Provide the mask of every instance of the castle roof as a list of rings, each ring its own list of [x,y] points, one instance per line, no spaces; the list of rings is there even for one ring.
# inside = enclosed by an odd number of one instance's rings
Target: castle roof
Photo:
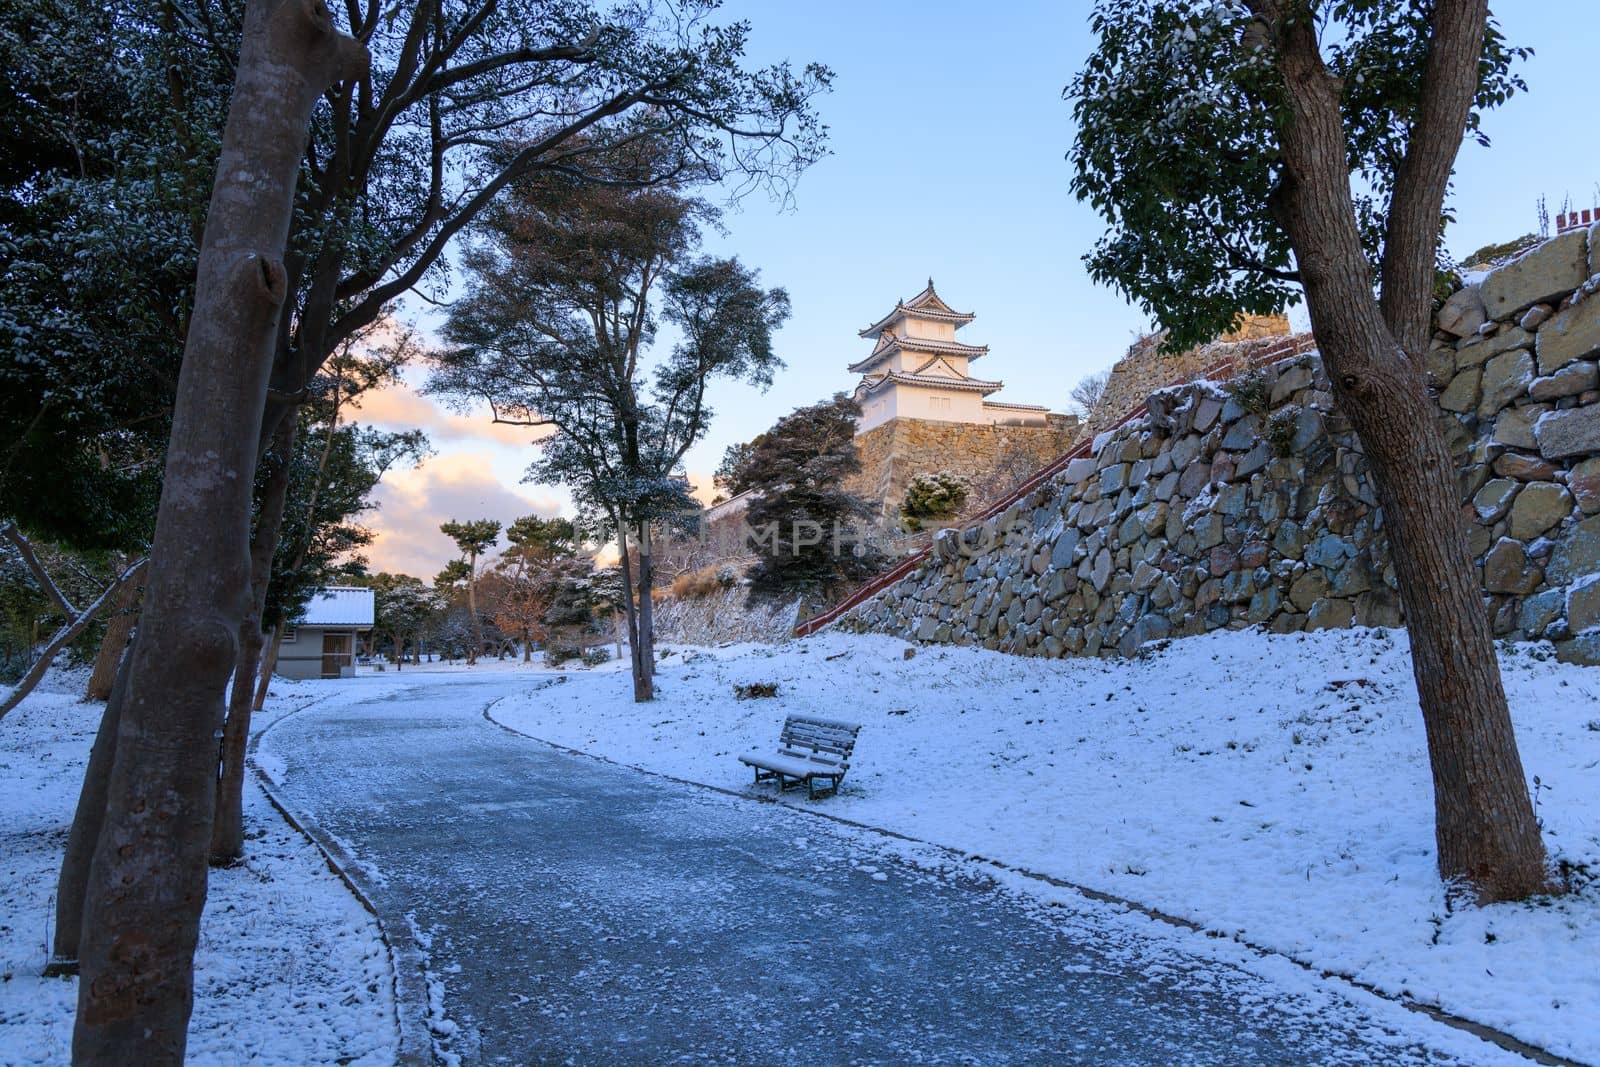
[[[979,358],[988,353],[988,345],[970,345],[959,342],[901,336],[885,331],[879,337],[877,345],[869,356],[847,368],[853,372],[865,372],[882,360],[899,351],[918,352],[933,355],[949,355],[962,356],[970,360]]]
[[[976,391],[986,395],[997,391],[1003,387],[1003,383],[969,378],[953,378],[947,376],[890,372],[863,377],[861,385],[869,395],[890,384],[895,384],[946,390]]]
[[[1049,412],[1048,406],[995,401],[985,399],[983,403],[984,407],[1010,410],[1033,411]]]
[[[957,328],[975,319],[975,314],[957,312],[946,304],[936,293],[933,281],[930,277],[926,288],[909,301],[899,301],[890,313],[872,325],[860,331],[859,336],[865,338],[880,334],[902,318],[911,317],[935,321],[954,323]]]

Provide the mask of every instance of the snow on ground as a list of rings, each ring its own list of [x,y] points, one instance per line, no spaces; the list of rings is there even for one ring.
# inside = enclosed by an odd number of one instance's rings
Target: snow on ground
[[[195,1006],[189,1029],[188,1062],[195,1064],[389,1064],[397,1048],[392,973],[375,921],[324,862],[321,854],[282,819],[252,779],[246,786],[247,861],[237,868],[212,872],[196,962]],[[101,705],[80,703],[84,678],[75,674],[49,676],[44,685],[0,723],[0,969],[0,1065],[65,1064],[68,1060],[77,980],[42,979],[58,868]],[[277,685],[280,711],[307,702],[314,689]]]
[[[1575,894],[1527,903],[1451,910],[1436,875],[1431,785],[1405,634],[1377,629],[1290,635],[1227,631],[1177,642],[1132,661],[1026,659],[972,649],[911,647],[896,639],[829,634],[783,645],[678,652],[662,662],[657,703],[635,707],[625,674],[571,675],[567,684],[515,688],[491,710],[494,718],[527,734],[653,770],[725,788],[754,789],[738,753],[772,746],[785,713],[847,718],[864,723],[851,773],[839,797],[816,802],[817,809],[1109,892],[1485,1024],[1568,1057],[1600,1062],[1600,1057],[1600,771],[1600,670],[1556,663],[1545,646],[1505,646],[1501,658],[1522,754],[1552,857],[1575,867]],[[736,701],[734,684],[778,682],[778,698]]]

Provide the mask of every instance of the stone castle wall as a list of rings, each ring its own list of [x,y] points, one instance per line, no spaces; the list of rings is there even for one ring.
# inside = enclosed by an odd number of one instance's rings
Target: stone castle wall
[[[1041,427],[968,424],[898,417],[855,438],[863,470],[849,481],[849,490],[871,502],[881,503],[883,518],[895,518],[913,476],[947,470],[968,481],[974,503],[1003,493],[1045,465],[1067,452],[1080,436],[1077,418],[1053,417],[1051,426]]]
[[[1159,348],[1163,334],[1150,335],[1131,346],[1128,353],[1111,368],[1104,393],[1085,421],[1086,432],[1097,434],[1115,424],[1156,389],[1197,380],[1220,361],[1228,361],[1242,367],[1282,357],[1282,345],[1291,337],[1288,320],[1281,316],[1247,316],[1235,331],[1219,341],[1175,354],[1162,353]]]
[[[972,644],[1032,656],[1131,654],[1149,640],[1257,624],[1282,632],[1352,625],[1398,625],[1402,619],[1380,511],[1360,445],[1334,407],[1319,357],[1308,354],[1283,360],[1221,385],[1206,380],[1164,389],[1150,396],[1148,414],[1096,439],[1094,450],[997,517],[968,529],[940,531],[928,558],[913,574],[846,614],[839,625],[938,643]],[[1560,236],[1452,296],[1440,312],[1427,370],[1440,389],[1441,421],[1460,468],[1463,516],[1496,635],[1550,639],[1564,658],[1600,663],[1600,296],[1600,229]]]

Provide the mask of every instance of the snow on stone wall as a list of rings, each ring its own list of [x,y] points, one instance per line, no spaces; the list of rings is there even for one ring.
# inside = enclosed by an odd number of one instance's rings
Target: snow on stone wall
[[[1257,624],[1278,632],[1402,622],[1379,509],[1360,444],[1334,408],[1320,360],[1314,353],[1286,359],[1225,384],[1195,382],[1152,393],[1148,414],[1099,439],[1094,457],[1079,460],[1004,513],[976,527],[940,532],[928,560],[910,576],[846,614],[839,625],[939,643],[970,644],[1027,655],[1131,654],[1149,640]],[[1426,368],[1439,389],[1444,429],[1461,466],[1463,515],[1497,635],[1551,639],[1563,658],[1600,663],[1600,297],[1600,231],[1561,235],[1450,297],[1442,309]]]

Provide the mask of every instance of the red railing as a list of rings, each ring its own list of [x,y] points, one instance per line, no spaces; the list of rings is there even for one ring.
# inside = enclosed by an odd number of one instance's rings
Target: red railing
[[[794,632],[797,637],[809,636],[834,622],[850,610],[910,575],[927,557],[932,549],[931,544],[906,557],[894,567],[864,584],[839,603],[797,625]],[[1316,349],[1314,338],[1309,333],[1286,337],[1241,358],[1232,354],[1208,366],[1197,378],[1226,381],[1245,370],[1268,365]],[[1042,468],[978,515],[962,525],[968,527],[987,521],[1026,497],[1046,481],[1060,473],[1074,460],[1089,457],[1096,435],[1078,442],[1071,450]],[[1102,433],[1112,432],[1148,413],[1146,403],[1142,402]]]

